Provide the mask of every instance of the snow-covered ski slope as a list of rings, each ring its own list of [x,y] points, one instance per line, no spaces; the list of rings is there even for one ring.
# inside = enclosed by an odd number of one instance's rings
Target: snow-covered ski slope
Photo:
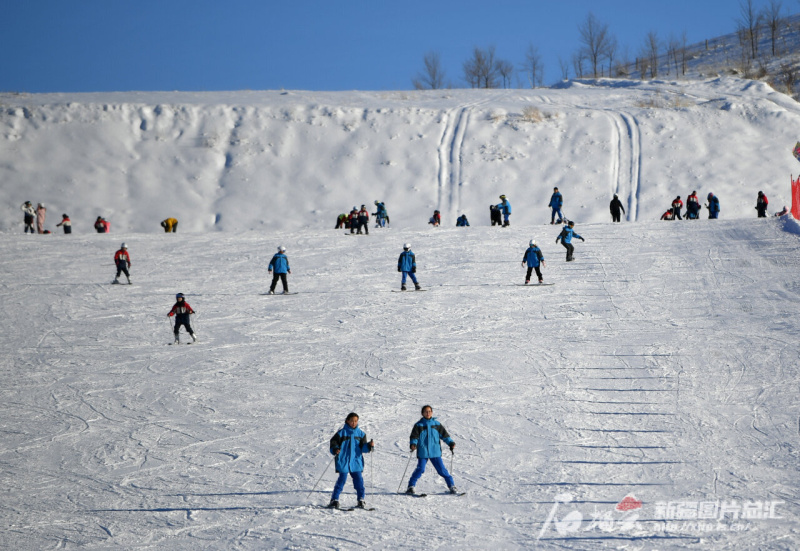
[[[0,236],[0,306],[3,316],[0,398],[1,452],[0,548],[7,549],[489,549],[798,549],[798,479],[798,331],[800,239],[794,220],[774,219],[580,224],[575,262],[567,264],[552,225],[372,230],[369,236],[347,237],[332,229],[284,232],[278,237],[257,232],[233,233]],[[326,504],[336,475],[329,469],[314,493],[307,495],[330,461],[328,440],[354,410],[377,450],[366,462],[367,503],[376,511],[331,512],[317,507]],[[430,495],[419,500],[395,494],[408,461],[408,436],[423,404],[430,404],[457,443],[452,472],[465,497],[452,498],[430,466],[416,489]],[[178,290],[196,310],[197,344],[172,346],[166,315]],[[266,266],[279,241],[289,249],[292,297],[262,296],[268,285]],[[539,240],[546,259],[545,288],[518,287],[525,274],[519,262],[530,238]],[[400,286],[396,263],[403,241],[413,243],[424,292],[391,293]],[[112,285],[112,254],[123,238],[132,255],[133,286]],[[714,505],[728,509],[723,520],[677,521],[675,515],[714,515]],[[341,505],[356,504],[349,481]],[[627,514],[616,509],[625,496],[633,508]]]
[[[151,232],[168,216],[179,218],[181,232],[318,229],[332,228],[337,215],[363,203],[385,201],[395,227],[423,229],[434,208],[441,211],[446,226],[464,212],[474,224],[488,225],[488,206],[506,193],[514,208],[513,223],[536,224],[549,220],[547,205],[554,185],[565,195],[564,214],[581,223],[607,221],[610,197],[617,192],[626,206],[627,220],[657,220],[677,195],[717,193],[721,200],[723,218],[751,217],[757,190],[764,190],[777,210],[789,202],[789,174],[799,168],[790,153],[800,125],[800,105],[763,83],[725,78],[703,81],[575,81],[556,89],[320,93],[292,91],[207,93],[0,94],[0,231],[18,232],[22,225],[19,205],[26,199],[49,206],[47,227],[52,230],[63,212],[71,216],[76,233],[90,232],[97,215],[110,220],[113,232]],[[537,109],[545,119],[535,123]]]

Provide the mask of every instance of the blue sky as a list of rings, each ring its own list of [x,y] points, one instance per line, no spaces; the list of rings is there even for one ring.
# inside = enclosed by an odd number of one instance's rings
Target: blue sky
[[[411,79],[422,69],[422,57],[429,51],[439,51],[446,76],[456,87],[463,87],[462,65],[476,47],[495,46],[497,55],[519,67],[530,43],[538,48],[544,63],[546,85],[560,78],[559,57],[569,59],[579,46],[578,28],[590,11],[608,27],[633,58],[643,43],[646,33],[653,30],[663,39],[686,32],[690,43],[735,31],[740,2],[736,0],[482,0],[406,0],[388,3],[382,0],[215,0],[5,0],[0,28],[0,91],[49,92],[155,90],[239,90],[243,89],[368,90],[411,89]],[[786,10],[798,11],[795,0],[783,0]],[[767,0],[755,0],[758,8]]]

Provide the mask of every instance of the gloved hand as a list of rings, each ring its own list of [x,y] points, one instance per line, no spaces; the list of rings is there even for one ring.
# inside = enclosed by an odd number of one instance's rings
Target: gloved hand
[[[401,268],[399,266],[397,270],[398,272],[402,272]]]
[[[412,452],[416,450],[417,446],[413,444],[411,444],[410,447],[410,449]]]
[[[450,451],[452,452],[454,451],[455,443],[450,443],[452,444],[449,444]]]
[[[334,450],[334,455],[337,456],[340,452],[339,448]]]
[[[413,267],[412,268],[411,273],[416,273],[416,266],[415,266]]]
[[[372,439],[368,444],[368,445],[371,451],[374,447],[374,441]]]
[[[585,242],[585,239],[581,237],[582,238],[580,238],[582,242]]]

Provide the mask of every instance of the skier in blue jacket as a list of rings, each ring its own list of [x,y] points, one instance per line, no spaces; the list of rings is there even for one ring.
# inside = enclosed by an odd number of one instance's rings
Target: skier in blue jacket
[[[552,209],[551,218],[551,225],[556,223],[555,219],[556,213],[558,216],[558,223],[561,223],[564,217],[561,211],[563,204],[563,196],[559,191],[558,187],[554,187],[554,192],[551,197],[550,201],[548,205]]]
[[[287,295],[288,291],[287,273],[291,275],[291,272],[288,259],[285,253],[287,249],[283,246],[278,246],[278,252],[273,257],[269,263],[268,272],[274,276],[270,287],[269,294],[274,294],[277,283],[280,278],[283,286],[283,293]]]
[[[349,472],[357,493],[358,502],[357,507],[365,509],[365,488],[362,474],[364,467],[363,454],[371,452],[375,446],[373,440],[367,441],[366,435],[358,426],[359,416],[352,411],[347,417],[344,427],[333,436],[330,441],[330,451],[335,457],[336,471],[339,475],[333,491],[332,497],[328,508],[339,508],[339,497],[344,487]]]
[[[377,212],[373,213],[376,218],[376,228],[381,227],[381,228],[385,227],[389,220],[388,213],[384,203],[377,200],[373,201],[375,203]]]
[[[419,284],[415,275],[416,269],[415,256],[411,249],[410,242],[403,245],[403,253],[400,254],[398,261],[398,271],[402,272],[401,291],[405,291],[407,277],[410,277],[415,286],[415,290],[421,290],[421,286]]]
[[[416,449],[418,461],[417,466],[411,476],[406,494],[415,494],[414,487],[424,472],[428,460],[430,460],[439,475],[445,479],[450,493],[454,494],[458,492],[453,479],[446,469],[441,457],[442,453],[440,439],[445,442],[453,453],[455,443],[444,427],[432,414],[432,409],[431,405],[424,405],[421,410],[422,418],[414,425],[410,437],[410,449],[413,453]]]
[[[535,271],[538,277],[538,282],[543,284],[543,278],[540,269],[540,264],[543,268],[545,264],[542,251],[537,245],[536,240],[531,240],[528,248],[523,257],[522,264],[524,267],[527,263],[527,270],[525,284],[529,284],[533,269]]]
[[[720,210],[720,203],[718,197],[713,194],[714,193],[709,193],[707,197],[708,201],[706,207],[709,211],[709,219],[718,219],[719,214]]]
[[[457,218],[456,225],[458,227],[466,227],[470,226],[469,222],[467,218],[466,214],[462,214],[461,216]]]
[[[574,246],[571,243],[573,237],[581,240],[582,241],[586,241],[581,236],[574,232],[574,222],[570,220],[556,239],[556,244],[561,240],[563,246],[567,249],[566,262],[573,261]]]
[[[498,204],[497,207],[503,215],[503,227],[510,226],[509,217],[512,211],[510,203],[507,199],[505,195],[500,195],[501,203]]]

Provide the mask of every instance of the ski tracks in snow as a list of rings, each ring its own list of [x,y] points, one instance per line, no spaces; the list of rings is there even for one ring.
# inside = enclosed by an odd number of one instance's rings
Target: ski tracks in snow
[[[444,126],[438,149],[438,189],[437,208],[440,212],[445,210],[452,215],[457,213],[460,209],[460,190],[462,183],[462,152],[464,139],[472,111],[475,107],[486,104],[497,97],[492,96],[487,98],[459,106],[444,113]]]
[[[612,153],[610,170],[611,174],[610,182],[612,194],[616,194],[627,198],[626,216],[628,221],[636,221],[638,216],[638,207],[641,177],[641,135],[638,122],[635,116],[624,112],[604,111],[612,122],[616,152]]]

